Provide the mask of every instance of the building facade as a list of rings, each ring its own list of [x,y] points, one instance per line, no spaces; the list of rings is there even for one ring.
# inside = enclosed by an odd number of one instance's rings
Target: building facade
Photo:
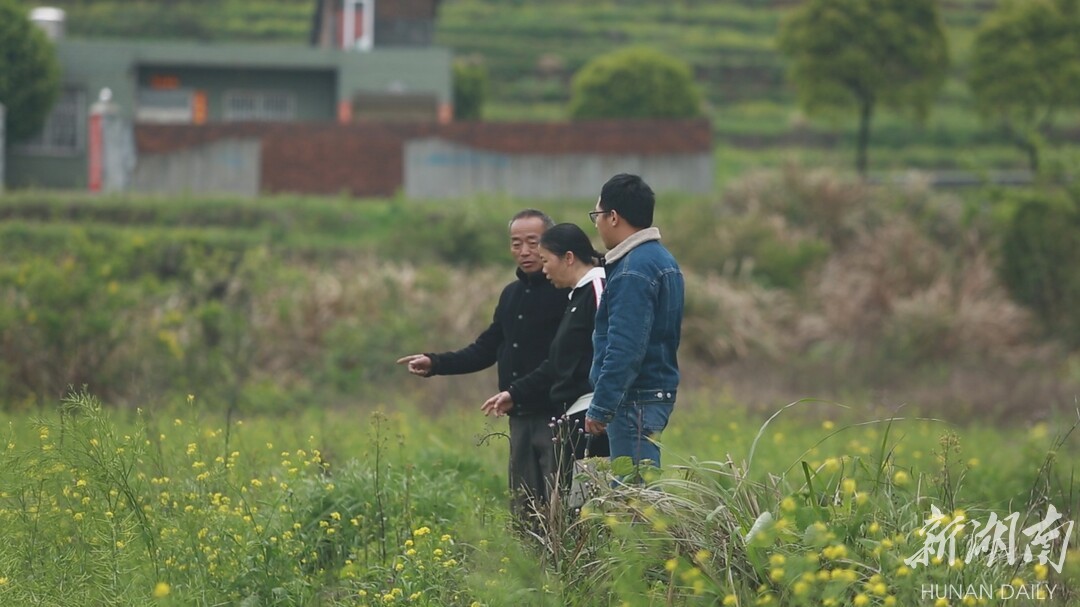
[[[451,52],[431,45],[429,35],[423,44],[376,45],[365,52],[344,52],[340,49],[297,46],[137,41],[109,41],[62,39],[56,41],[62,76],[62,92],[42,132],[34,139],[6,149],[7,184],[11,187],[51,187],[80,189],[88,186],[88,125],[90,108],[106,88],[118,112],[130,125],[180,124],[193,125],[251,122],[300,123],[348,123],[371,120],[448,122],[452,117]]]

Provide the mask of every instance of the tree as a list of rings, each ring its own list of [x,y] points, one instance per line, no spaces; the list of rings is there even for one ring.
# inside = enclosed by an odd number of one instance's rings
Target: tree
[[[482,115],[482,109],[487,95],[489,78],[487,69],[482,63],[472,60],[455,60],[452,67],[453,87],[454,117],[457,120],[479,120]]]
[[[576,119],[603,118],[688,118],[700,115],[701,95],[693,80],[690,68],[686,63],[655,50],[642,47],[630,47],[599,56],[588,63],[573,77],[569,114]]]
[[[1078,0],[1024,0],[1005,3],[987,18],[979,29],[974,43],[969,83],[981,115],[998,123],[1013,142],[1026,152],[1031,170],[1038,172],[1042,134],[1051,128],[1055,112],[1063,108],[1080,106],[1080,10]]]
[[[59,67],[54,47],[41,30],[30,22],[27,14],[15,0],[0,0],[0,103],[6,107],[6,133],[11,141],[25,140],[40,131],[57,96],[59,89]]]
[[[825,109],[856,109],[859,117],[856,147],[856,170],[865,177],[872,119],[879,104],[898,110],[912,110],[920,120],[926,117],[932,100],[943,84],[948,65],[947,44],[936,0],[808,0],[791,14],[782,25],[779,37],[780,48],[790,59],[790,76],[796,88],[800,103],[809,114]]]

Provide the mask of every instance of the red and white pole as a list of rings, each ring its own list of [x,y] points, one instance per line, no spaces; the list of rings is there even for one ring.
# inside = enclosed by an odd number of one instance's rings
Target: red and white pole
[[[91,106],[88,128],[87,151],[88,181],[88,189],[92,192],[101,192],[104,179],[104,160],[105,148],[104,125],[105,115],[112,110],[111,98],[112,94],[110,89],[104,88],[100,92],[98,101]]]
[[[102,184],[103,164],[103,148],[102,115],[98,113],[91,113],[89,120],[88,145],[88,189],[92,192],[100,192]]]

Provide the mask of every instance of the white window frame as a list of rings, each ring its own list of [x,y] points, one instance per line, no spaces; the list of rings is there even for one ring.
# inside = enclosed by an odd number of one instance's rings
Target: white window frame
[[[13,146],[15,152],[45,156],[76,156],[85,150],[88,110],[85,89],[78,87],[63,87],[40,132],[31,139]],[[62,121],[70,121],[73,131],[73,141],[58,144],[57,139],[60,135]]]
[[[267,90],[235,89],[225,91],[223,98],[223,120],[228,122],[243,121],[269,121],[273,122],[292,121],[296,119],[297,102],[295,93],[282,90]],[[236,104],[241,101],[249,103],[251,108],[237,108]],[[282,109],[274,108],[276,100],[284,103]]]
[[[136,122],[160,124],[192,124],[194,119],[194,90],[185,88],[169,89],[158,89],[143,87],[138,90],[135,118]],[[147,97],[153,97],[168,98],[177,103],[163,104],[159,103],[155,104],[148,103]]]

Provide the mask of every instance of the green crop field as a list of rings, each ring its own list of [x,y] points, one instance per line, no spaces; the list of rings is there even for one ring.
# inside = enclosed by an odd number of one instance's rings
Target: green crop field
[[[590,503],[553,512],[535,537],[514,534],[504,504],[505,422],[485,420],[474,406],[457,406],[436,416],[412,401],[365,402],[334,409],[312,407],[278,416],[222,415],[224,403],[204,401],[197,393],[160,408],[106,412],[86,395],[74,394],[53,412],[34,418],[8,416],[2,432],[0,514],[6,538],[0,551],[0,600],[6,605],[686,605],[1075,605],[1080,581],[1080,550],[1035,545],[1034,557],[1024,555],[1030,539],[1020,533],[991,565],[990,551],[967,552],[979,542],[978,525],[1017,513],[1017,530],[1043,523],[1050,506],[1075,515],[1075,466],[1080,457],[1073,416],[997,428],[897,415],[880,418],[825,402],[796,403],[767,420],[769,411],[753,413],[715,394],[699,393],[682,400],[663,439],[665,467],[643,486],[605,488],[606,466],[589,476],[599,483]],[[930,552],[921,564],[915,556],[937,547],[930,532],[944,526],[955,534],[956,554]],[[939,596],[971,586],[972,596],[926,600],[928,587]],[[934,526],[927,521],[934,506],[944,513]],[[1052,521],[1048,528],[1064,532],[1064,521]]]
[[[490,322],[491,305],[510,273],[503,232],[519,201],[493,198],[460,205],[398,199],[362,201],[285,197],[252,200],[95,196],[29,191],[0,197],[0,428],[0,601],[1,605],[922,605],[1076,605],[1080,584],[1077,530],[1063,526],[1077,517],[1078,418],[1076,357],[1046,338],[1031,316],[1005,296],[992,261],[1013,197],[993,188],[946,194],[915,185],[870,187],[825,172],[790,169],[742,175],[719,197],[662,198],[656,219],[687,274],[687,308],[680,359],[684,380],[673,421],[663,435],[664,467],[645,473],[646,484],[610,489],[607,474],[626,472],[618,460],[583,475],[595,492],[584,506],[561,503],[534,536],[515,533],[507,512],[505,421],[483,418],[478,405],[495,390],[495,375],[419,380],[393,363],[399,354],[463,346]],[[1015,558],[979,548],[991,521],[1016,521]],[[557,220],[583,222],[589,201],[556,201],[544,205]],[[957,555],[927,551],[945,527],[956,532]],[[1060,536],[1040,544],[1019,532],[1046,521]]]

